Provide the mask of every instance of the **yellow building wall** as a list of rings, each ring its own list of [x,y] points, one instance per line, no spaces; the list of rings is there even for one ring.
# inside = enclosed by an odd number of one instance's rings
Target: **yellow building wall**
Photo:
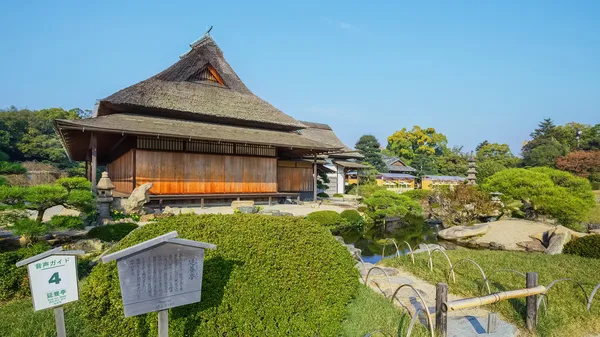
[[[425,190],[431,190],[435,188],[437,186],[444,186],[457,185],[462,182],[459,181],[451,182],[446,181],[441,183],[439,183],[434,180],[427,179],[423,179],[422,182],[422,189]]]

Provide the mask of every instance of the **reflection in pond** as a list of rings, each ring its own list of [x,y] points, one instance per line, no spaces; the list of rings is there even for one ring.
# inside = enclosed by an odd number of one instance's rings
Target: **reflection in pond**
[[[386,239],[393,238],[397,243],[401,254],[408,252],[408,248],[402,241],[408,242],[415,250],[420,243],[437,243],[436,225],[425,222],[422,217],[412,217],[410,216],[403,219],[392,221],[388,221],[385,226],[381,226],[363,231],[359,231],[354,229],[336,232],[333,234],[343,237],[345,244],[352,244],[357,248],[361,249],[361,256],[365,262],[375,263],[381,260],[384,247],[385,245],[385,257],[393,257],[396,253],[396,249],[392,242],[388,242],[384,245]]]

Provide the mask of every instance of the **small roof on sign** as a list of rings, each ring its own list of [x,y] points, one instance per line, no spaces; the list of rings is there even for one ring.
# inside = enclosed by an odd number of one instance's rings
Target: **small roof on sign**
[[[17,262],[16,265],[18,267],[24,266],[53,255],[82,255],[86,253],[81,250],[75,250],[63,251],[63,247],[58,247],[53,249],[52,249],[45,252],[23,260]]]
[[[184,239],[177,238],[178,234],[175,230],[168,233],[150,240],[143,242],[133,246],[102,257],[102,262],[106,263],[114,260],[118,260],[165,243],[171,243],[186,246],[204,249],[216,249],[216,245],[207,243]]]

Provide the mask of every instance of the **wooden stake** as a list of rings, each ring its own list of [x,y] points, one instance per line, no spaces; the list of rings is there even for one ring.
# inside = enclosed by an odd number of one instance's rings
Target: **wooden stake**
[[[166,310],[162,310],[158,311],[158,329],[159,331],[158,336],[161,337],[168,337],[169,333],[168,320],[168,309]]]
[[[436,306],[435,304],[436,312],[436,329],[440,337],[447,337],[447,312],[443,308],[448,298],[448,285],[445,283],[438,283],[436,286]],[[429,310],[426,307],[425,310]]]
[[[61,306],[54,308],[55,321],[56,323],[57,337],[66,337],[66,333],[64,317],[64,311],[62,306]]]
[[[527,309],[526,320],[526,327],[528,331],[533,332],[536,330],[537,320],[537,295],[526,296],[526,305]],[[538,274],[534,272],[526,272],[526,288],[533,288],[537,287],[538,283]]]

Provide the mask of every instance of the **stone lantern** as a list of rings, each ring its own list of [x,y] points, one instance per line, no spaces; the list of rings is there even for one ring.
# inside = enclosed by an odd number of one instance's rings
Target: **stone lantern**
[[[110,212],[110,206],[113,200],[113,191],[115,188],[110,179],[106,171],[101,173],[102,175],[96,187],[97,193],[97,200],[99,212],[99,223],[101,223],[107,219],[111,219]]]

